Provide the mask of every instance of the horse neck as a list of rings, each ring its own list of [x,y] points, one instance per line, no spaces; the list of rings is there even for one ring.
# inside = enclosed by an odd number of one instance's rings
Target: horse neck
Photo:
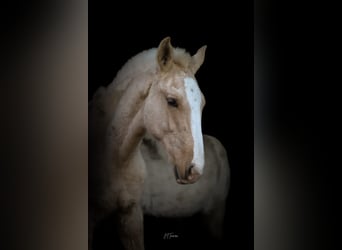
[[[132,155],[136,153],[140,142],[142,139],[145,133],[143,114],[143,108],[145,100],[148,94],[151,83],[147,79],[139,78],[140,79],[133,80],[121,96],[116,105],[113,118],[110,125],[110,142],[113,144],[111,149],[114,154],[115,159],[121,162],[125,162],[130,159],[133,159]]]

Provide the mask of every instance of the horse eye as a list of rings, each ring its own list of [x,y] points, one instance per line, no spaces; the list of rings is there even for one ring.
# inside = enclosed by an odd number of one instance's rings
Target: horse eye
[[[178,104],[176,99],[172,98],[167,98],[167,101],[168,105],[172,106],[173,107],[178,107]]]

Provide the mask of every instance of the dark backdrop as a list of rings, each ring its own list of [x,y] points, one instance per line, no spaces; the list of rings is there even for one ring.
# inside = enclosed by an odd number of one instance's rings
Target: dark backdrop
[[[153,47],[157,47],[160,41],[166,36],[170,36],[172,45],[176,47],[181,47],[193,54],[203,45],[207,45],[206,59],[196,76],[207,103],[203,112],[203,133],[214,136],[220,140],[227,150],[231,171],[231,183],[226,212],[224,248],[231,249],[253,249],[253,115],[253,19],[252,2],[241,4],[229,4],[224,7],[218,5],[214,7],[209,4],[203,5],[200,11],[175,4],[160,6],[154,10],[148,6],[118,6],[113,3],[109,4],[89,1],[89,100],[97,88],[102,85],[106,86],[112,81],[116,73],[127,60],[141,51]],[[145,218],[145,240],[148,248],[167,249],[175,248],[180,249],[187,249],[208,243],[196,216],[186,219],[176,220]],[[108,221],[98,229],[95,244],[99,249],[109,249],[114,243],[113,228]],[[184,237],[177,240],[162,241],[162,232],[182,232]]]

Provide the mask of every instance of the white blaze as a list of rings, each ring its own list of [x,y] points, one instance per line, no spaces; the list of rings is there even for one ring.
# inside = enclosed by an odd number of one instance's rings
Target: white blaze
[[[194,143],[193,157],[192,163],[195,164],[196,169],[201,175],[204,167],[204,152],[203,139],[201,127],[201,103],[202,99],[201,92],[195,79],[188,77],[184,79],[186,96],[190,107],[191,117],[191,130]]]

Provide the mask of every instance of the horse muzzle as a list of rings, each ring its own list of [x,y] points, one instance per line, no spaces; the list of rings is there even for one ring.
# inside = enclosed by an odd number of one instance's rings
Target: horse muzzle
[[[180,171],[179,170],[176,165],[174,168],[175,174],[175,175],[177,183],[182,184],[191,184],[196,182],[201,177],[201,173],[200,172],[196,166],[192,164],[185,169],[185,171]],[[180,174],[180,172],[184,173],[182,174]]]

